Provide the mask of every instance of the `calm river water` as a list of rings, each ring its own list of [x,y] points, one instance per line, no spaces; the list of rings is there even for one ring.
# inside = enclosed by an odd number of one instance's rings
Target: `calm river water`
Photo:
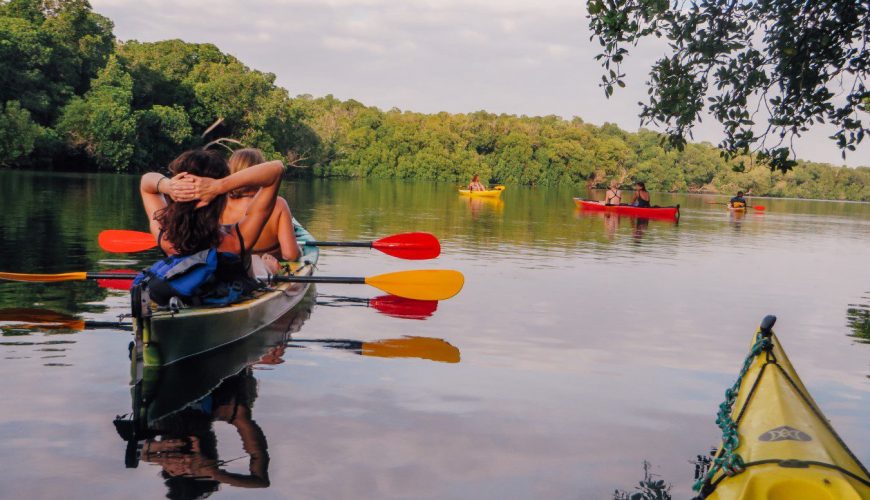
[[[298,219],[320,240],[370,239],[406,231],[429,231],[442,239],[442,257],[430,262],[403,261],[369,250],[323,249],[319,275],[365,275],[419,268],[458,269],[467,277],[463,292],[412,319],[389,316],[361,299],[382,295],[375,289],[349,285],[319,285],[311,310],[293,317],[291,348],[272,350],[257,364],[221,385],[224,394],[196,402],[201,412],[226,413],[200,438],[164,443],[163,453],[128,448],[112,421],[131,411],[127,330],[72,321],[112,321],[128,310],[128,295],[89,282],[42,284],[0,283],[0,380],[0,498],[153,498],[194,496],[216,490],[219,497],[503,499],[612,499],[616,490],[633,492],[648,461],[650,472],[670,484],[673,498],[690,498],[696,460],[720,442],[714,413],[738,371],[755,328],[766,313],[778,315],[777,332],[799,374],[843,438],[864,463],[870,462],[870,347],[855,335],[870,336],[870,204],[754,199],[768,210],[735,217],[711,202],[724,198],[654,194],[654,203],[683,205],[680,224],[580,214],[571,203],[577,191],[508,187],[499,202],[464,199],[448,184],[330,180],[284,184],[282,189]],[[156,253],[108,254],[99,249],[96,236],[102,229],[146,229],[135,177],[111,175],[50,175],[0,171],[0,270],[30,273],[139,268],[158,258]],[[359,343],[416,336],[443,354],[359,355]],[[190,384],[216,385],[215,365],[237,373],[245,363],[229,354],[178,379],[178,398]],[[173,478],[215,455],[221,460],[222,484]],[[268,460],[241,445],[244,437],[268,448]],[[340,344],[305,341],[325,339],[356,341]]]

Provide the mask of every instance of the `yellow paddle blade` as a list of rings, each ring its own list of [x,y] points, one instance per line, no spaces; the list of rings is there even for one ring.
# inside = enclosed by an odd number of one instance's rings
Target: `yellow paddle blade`
[[[33,308],[5,308],[0,310],[0,329],[4,326],[14,326],[19,328],[51,330],[62,329],[85,330],[85,321],[74,316],[45,309]]]
[[[397,339],[389,339],[363,343],[361,355],[380,357],[418,358],[447,363],[458,363],[460,359],[460,353],[459,349],[445,341],[440,339],[424,337],[406,337]]]
[[[501,185],[497,185],[492,188],[494,190],[501,191],[505,190],[505,186]]]
[[[388,293],[401,297],[420,300],[445,300],[451,298],[461,290],[464,283],[464,276],[460,272],[453,270],[411,270],[383,274],[365,278],[365,283]]]
[[[74,281],[82,281],[87,279],[87,272],[76,272],[53,274],[34,274],[14,273],[0,272],[0,279],[15,281],[30,282],[51,282]]]

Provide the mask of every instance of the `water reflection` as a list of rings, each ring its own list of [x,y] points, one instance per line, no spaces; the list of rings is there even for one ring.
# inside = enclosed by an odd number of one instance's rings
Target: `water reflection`
[[[407,337],[366,342],[346,339],[292,339],[292,335],[300,330],[317,302],[315,288],[311,287],[302,302],[265,330],[233,344],[163,367],[144,366],[141,360],[131,360],[132,390],[132,412],[114,419],[117,432],[127,443],[124,462],[128,468],[136,468],[141,461],[161,468],[168,498],[201,498],[217,491],[222,484],[243,488],[264,488],[269,486],[269,456],[266,433],[256,422],[253,410],[258,394],[258,382],[254,374],[258,367],[282,364],[286,354],[296,349],[341,349],[358,355],[385,358],[415,358],[447,363],[459,363],[460,351],[444,340],[424,337]],[[245,456],[228,459],[221,458],[215,426],[219,422],[233,427],[240,439]],[[226,465],[241,460],[247,460],[247,472],[232,472]],[[351,297],[332,297],[357,304]]]
[[[134,356],[131,362],[132,390],[132,413],[116,418],[114,422],[119,435],[128,443],[125,459],[126,467],[136,467],[143,461],[159,466],[170,498],[199,498],[218,490],[220,484],[249,488],[269,487],[268,467],[269,459],[265,434],[253,418],[252,410],[257,396],[257,381],[252,372],[255,365],[273,365],[282,363],[287,341],[293,333],[299,331],[310,315],[314,302],[315,290],[312,286],[300,303],[267,328],[236,343],[163,367],[146,366]],[[229,472],[224,466],[231,460],[221,460],[214,428],[215,422],[223,422],[235,427],[248,461],[248,474]]]
[[[477,220],[482,214],[498,214],[502,212],[504,208],[504,201],[500,198],[476,197],[462,197],[462,202],[468,205],[473,220]]]
[[[318,298],[317,305],[329,307],[369,307],[384,315],[402,319],[424,320],[431,317],[437,309],[439,300],[422,300],[410,299],[388,294],[372,298],[366,298],[326,295],[320,294]]]
[[[850,336],[856,338],[859,342],[866,343],[870,343],[870,292],[861,298],[862,303],[850,304],[847,310],[847,325],[851,331]]]

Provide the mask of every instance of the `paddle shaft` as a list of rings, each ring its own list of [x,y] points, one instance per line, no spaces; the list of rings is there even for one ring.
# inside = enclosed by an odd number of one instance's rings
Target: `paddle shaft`
[[[91,272],[87,272],[84,279],[118,279],[122,280],[127,279],[135,279],[139,273],[111,273]]]
[[[272,276],[271,281],[284,282],[317,283],[359,284],[366,284],[366,277],[342,277],[320,276]]]
[[[271,280],[277,282],[325,283],[354,284],[366,284],[366,277],[341,277],[319,276],[272,276]],[[80,279],[134,279],[139,275],[136,273],[110,273],[88,272]]]
[[[306,241],[305,244],[307,246],[323,246],[346,247],[353,247],[370,248],[373,246],[373,242],[360,241],[356,242],[343,242],[339,241],[335,242],[325,241]]]
[[[367,284],[393,295],[409,299],[428,300],[445,300],[457,294],[464,284],[464,276],[460,272],[452,270],[411,270],[366,277],[293,276],[273,276],[271,280],[279,282],[358,284]],[[15,281],[38,282],[82,281],[90,279],[110,279],[114,280],[133,279],[138,275],[134,273],[116,273],[78,272],[54,274],[29,274],[0,272],[0,279]]]

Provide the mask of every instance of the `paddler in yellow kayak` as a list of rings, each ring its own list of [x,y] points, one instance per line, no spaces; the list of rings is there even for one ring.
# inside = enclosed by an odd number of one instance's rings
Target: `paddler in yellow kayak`
[[[747,203],[744,197],[744,191],[738,191],[737,195],[729,200],[729,208],[734,209],[746,209]]]
[[[471,182],[468,186],[468,191],[487,191],[487,188],[479,180],[479,174],[474,174],[472,178]]]

